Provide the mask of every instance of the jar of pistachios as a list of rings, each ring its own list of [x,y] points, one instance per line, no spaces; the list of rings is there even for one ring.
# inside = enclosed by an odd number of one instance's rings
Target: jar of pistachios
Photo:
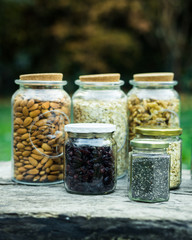
[[[117,176],[121,177],[125,175],[127,168],[127,137],[128,139],[127,130],[128,126],[127,103],[127,98],[123,91],[119,88],[124,84],[124,81],[120,80],[120,74],[99,74],[97,75],[90,75],[80,76],[80,79],[75,82],[80,88],[74,93],[72,100],[73,104],[73,115],[75,123],[105,123],[112,124],[116,125],[116,130],[113,136],[117,144]]]
[[[167,128],[176,128],[180,126],[180,120],[179,116],[180,106],[180,99],[178,93],[174,89],[174,87],[177,83],[177,81],[173,81],[174,73],[147,73],[145,74],[134,74],[134,80],[131,80],[130,83],[133,87],[128,94],[129,128],[129,141],[135,137],[135,127],[139,126],[150,127],[154,126],[158,127]]]
[[[182,129],[180,128],[165,129],[157,128],[150,128],[136,127],[135,130],[136,133],[138,138],[157,139],[166,141],[169,145],[166,151],[170,156],[171,161],[170,168],[170,189],[174,189],[179,187],[181,183],[182,163],[182,141],[180,137],[182,133]]]
[[[21,75],[19,80],[14,81],[19,85],[19,89],[14,94],[12,98],[12,118],[13,122],[12,127],[13,136],[12,147],[12,179],[16,182],[25,184],[40,185],[58,183],[63,181],[63,147],[65,138],[64,133],[64,125],[70,123],[70,113],[71,101],[69,95],[63,90],[63,86],[68,82],[62,80],[63,75],[59,73],[48,73],[44,74],[35,74]]]

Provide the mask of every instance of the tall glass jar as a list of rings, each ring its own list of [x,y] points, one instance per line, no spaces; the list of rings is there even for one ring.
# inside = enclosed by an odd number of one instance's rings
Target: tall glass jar
[[[135,130],[136,133],[138,138],[157,139],[161,140],[166,141],[169,145],[166,151],[170,156],[171,161],[170,170],[170,189],[175,189],[179,187],[181,183],[182,165],[182,141],[180,137],[182,133],[182,128],[166,129],[150,128],[136,127]]]
[[[134,80],[131,80],[130,83],[133,87],[128,94],[128,100],[129,122],[129,141],[135,137],[135,127],[140,126],[148,127],[155,126],[159,126],[163,128],[174,128],[180,126],[180,119],[179,115],[180,111],[180,99],[178,93],[174,89],[174,87],[177,83],[177,81],[173,81],[173,73],[155,73],[147,74],[134,74]]]
[[[63,86],[68,82],[62,80],[63,74],[48,74],[35,74],[21,75],[19,80],[14,81],[19,85],[19,89],[14,94],[12,98],[12,131],[13,135],[12,148],[12,180],[19,183],[34,185],[42,185],[63,182],[63,146],[65,137],[64,134],[64,125],[70,123],[70,115],[71,101],[69,95],[63,90]]]
[[[169,184],[170,162],[170,156],[167,154],[166,149],[168,147],[168,143],[163,141],[157,140],[137,139],[131,140],[132,152],[130,152],[129,180],[128,195],[131,200],[147,202],[154,202],[169,201]]]
[[[125,175],[127,168],[127,139],[128,137],[127,132],[128,122],[127,115],[127,98],[123,91],[119,88],[125,83],[120,80],[120,74],[100,74],[98,75],[90,75],[80,76],[80,80],[76,80],[76,84],[80,87],[74,94],[72,99],[73,107],[73,115],[75,123],[105,123],[112,124],[116,125],[116,131],[113,136],[117,144],[117,176],[121,177]]]
[[[116,186],[116,144],[111,134],[115,131],[115,125],[109,124],[97,124],[91,123],[89,124],[83,123],[81,124],[69,124],[65,126],[65,130],[68,134],[68,140],[66,141],[64,149],[65,153],[65,187],[68,192],[82,194],[106,194],[114,191]]]

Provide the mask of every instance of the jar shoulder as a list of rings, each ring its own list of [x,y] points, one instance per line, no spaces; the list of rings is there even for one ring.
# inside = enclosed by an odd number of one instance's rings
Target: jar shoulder
[[[150,99],[148,98],[155,99],[165,100],[168,99],[180,99],[178,92],[175,89],[171,88],[139,88],[133,87],[128,93],[127,95],[128,99],[132,97],[132,96],[136,96],[141,99]]]
[[[103,100],[105,101],[119,99],[126,100],[127,98],[126,94],[120,89],[118,90],[88,90],[78,89],[73,95],[72,99],[75,100],[75,99],[90,100]]]

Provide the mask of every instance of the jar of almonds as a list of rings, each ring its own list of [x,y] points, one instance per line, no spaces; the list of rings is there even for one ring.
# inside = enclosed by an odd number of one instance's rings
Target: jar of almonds
[[[134,80],[131,80],[130,83],[133,87],[128,93],[128,97],[129,127],[129,141],[135,137],[135,127],[139,126],[143,126],[147,127],[156,126],[163,128],[176,128],[180,126],[180,120],[179,116],[180,106],[180,99],[178,93],[174,90],[174,86],[177,85],[177,81],[173,81],[174,75],[173,73],[147,73],[143,74],[134,74]]]
[[[21,87],[14,94],[12,98],[12,116],[13,122],[12,129],[13,133],[12,150],[12,177],[13,181],[20,183],[34,185],[42,185],[63,182],[63,147],[65,138],[64,133],[64,125],[70,123],[70,115],[71,101],[69,95],[63,90],[63,86],[67,84],[67,81],[62,81],[63,75],[59,73],[47,73],[43,74],[33,74],[21,75],[19,80],[14,81]]]
[[[74,93],[72,100],[73,104],[73,117],[75,123],[102,123],[113,124],[117,127],[113,137],[117,144],[117,174],[118,178],[125,176],[127,168],[127,143],[128,137],[127,132],[128,126],[127,103],[127,97],[120,87],[124,84],[124,81],[120,80],[120,74],[116,73],[111,74],[105,74],[83,75],[78,78],[80,79],[75,82],[80,88]]]

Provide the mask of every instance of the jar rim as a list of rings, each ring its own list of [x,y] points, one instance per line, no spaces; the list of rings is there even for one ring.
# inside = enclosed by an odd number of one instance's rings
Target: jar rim
[[[135,129],[135,133],[138,134],[152,136],[178,136],[182,134],[182,128],[169,128],[171,129],[167,128],[166,129],[160,128],[150,128],[140,127],[136,127]]]
[[[23,80],[17,79],[16,78],[15,83],[19,85],[21,84],[26,85],[56,85],[63,86],[67,85],[67,81],[66,80],[60,81],[45,81],[29,80]]]
[[[90,86],[99,86],[97,87],[102,86],[120,86],[124,85],[124,81],[122,80],[121,80],[114,82],[85,82],[84,80],[84,82],[78,79],[76,81],[75,79],[75,84],[79,86],[87,86],[85,85]]]
[[[65,125],[65,130],[66,132],[77,133],[111,133],[115,131],[116,130],[116,126],[114,124],[96,123],[72,123],[74,124],[69,124]]]
[[[169,144],[167,141],[152,139],[145,139],[139,138],[141,139],[134,138],[136,139],[131,140],[130,143],[132,147],[144,148],[159,149],[168,148]]]
[[[179,82],[175,80],[173,81],[155,81],[157,82],[153,81],[136,81],[132,79],[132,80],[129,81],[130,84],[134,86],[141,86],[139,87],[143,86],[148,87],[163,86],[176,86],[178,83]]]

